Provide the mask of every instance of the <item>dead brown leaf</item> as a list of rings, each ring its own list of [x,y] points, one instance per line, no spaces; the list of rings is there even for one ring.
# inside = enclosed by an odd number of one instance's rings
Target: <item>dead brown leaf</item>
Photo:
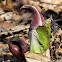
[[[45,11],[46,10],[50,9],[55,11],[58,12],[62,10],[62,0],[55,0],[57,1],[53,0],[40,0],[40,2],[44,2],[45,3],[40,3],[39,5],[44,7]]]
[[[13,1],[11,0],[7,0],[7,3],[6,1],[6,0],[0,4],[0,7],[4,9],[5,10],[10,11],[14,11],[19,10],[16,8],[19,8],[23,5],[29,5],[27,4],[35,6],[39,11],[40,13],[42,11],[41,7],[42,7],[46,10],[50,9],[55,11],[58,12],[62,10],[62,6],[61,3],[62,5],[62,0],[55,0],[57,1],[53,0],[38,0],[40,1],[36,0],[17,0]],[[41,3],[42,2],[44,3]],[[58,6],[58,4],[59,4],[59,5]]]
[[[46,62],[50,61],[50,57],[49,59],[48,57],[41,54],[31,53],[27,52],[29,53],[26,53],[25,55],[27,62]]]

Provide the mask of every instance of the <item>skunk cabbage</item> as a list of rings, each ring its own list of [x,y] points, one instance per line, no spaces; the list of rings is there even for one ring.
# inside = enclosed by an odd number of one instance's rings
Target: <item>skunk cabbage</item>
[[[40,53],[43,52],[41,53],[45,52],[46,52],[46,51],[49,46],[50,37],[51,33],[50,20],[46,20],[46,22],[43,17],[34,6],[30,5],[26,5],[22,6],[22,8],[26,8],[31,10],[33,13],[33,20],[31,21],[29,34],[30,44],[30,52]]]

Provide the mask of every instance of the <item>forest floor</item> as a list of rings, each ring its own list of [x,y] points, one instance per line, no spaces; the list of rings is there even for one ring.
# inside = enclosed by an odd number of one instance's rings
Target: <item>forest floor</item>
[[[61,4],[62,1],[60,0],[60,1],[61,2],[57,3],[58,1],[58,0],[57,1],[56,3],[54,3],[52,2],[54,2],[54,0],[51,2],[48,1],[50,0],[46,1],[53,4],[50,4],[50,7],[48,3],[42,3],[38,5],[36,7],[36,3],[38,4],[39,1],[41,2],[43,1],[38,0],[36,2],[36,0],[34,1],[30,1],[35,3],[32,4],[40,11],[43,16],[44,16],[45,20],[51,17],[52,15],[52,20],[53,20],[51,24],[51,37],[50,42],[49,49],[45,54],[48,52],[49,54],[49,56],[39,55],[38,53],[38,55],[34,53],[29,53],[28,51],[25,55],[28,61],[26,62],[43,62],[41,61],[46,62],[62,62],[62,5],[57,5],[59,6],[53,5],[56,4]],[[6,2],[4,2],[0,4],[1,8],[0,6],[0,26],[2,26],[6,28],[9,32],[11,32],[16,36],[24,39],[27,44],[30,45],[28,34],[31,21],[32,21],[32,13],[28,12],[24,11],[26,10],[21,10],[20,12],[19,8],[14,9],[13,7],[8,5],[9,8],[11,9],[8,9],[6,5],[5,7],[4,4]],[[8,33],[8,32],[1,28],[0,29],[0,62],[11,62],[16,61],[14,62],[19,62],[19,60],[15,59],[15,58],[9,50],[9,48],[8,44],[11,38],[13,38],[13,36],[9,34]],[[11,3],[10,4],[12,4],[12,1],[10,0]],[[7,3],[8,4],[9,4],[9,2]],[[34,54],[34,58],[33,56]],[[42,58],[44,59],[41,59]]]

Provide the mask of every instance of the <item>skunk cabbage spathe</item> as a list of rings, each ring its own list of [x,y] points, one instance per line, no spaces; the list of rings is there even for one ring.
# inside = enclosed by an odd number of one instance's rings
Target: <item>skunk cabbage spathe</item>
[[[25,54],[28,50],[29,51],[28,47],[24,40],[20,38],[16,37],[18,38],[12,38],[10,39],[9,48],[11,53],[18,59],[22,61],[26,62],[26,60],[24,56],[24,52]]]
[[[23,8],[27,8],[31,10],[33,13],[33,20],[31,21],[30,28],[31,30],[36,29],[39,25],[42,26],[42,23],[40,14],[36,8],[34,6],[30,5],[25,5],[20,8],[22,9]]]

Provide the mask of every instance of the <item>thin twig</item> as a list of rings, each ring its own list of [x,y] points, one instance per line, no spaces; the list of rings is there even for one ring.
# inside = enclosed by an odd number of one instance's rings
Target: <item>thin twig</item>
[[[15,32],[20,32],[20,31],[25,29],[29,29],[30,25],[29,25],[25,27],[21,29],[21,28],[16,30],[10,31],[8,32],[17,33]],[[9,33],[7,32],[2,32],[1,31],[0,36],[4,34],[7,35]]]
[[[42,3],[54,5],[62,6],[62,4],[56,4],[45,2],[39,2]]]
[[[51,24],[53,27],[54,23],[55,23],[59,21],[59,23],[62,19],[58,19],[51,22],[53,23]]]
[[[3,28],[5,30],[14,37],[15,37],[15,35],[7,29],[5,27],[1,26],[0,27]]]
[[[58,20],[54,20],[51,25],[52,27],[56,22],[60,22],[62,19],[56,19]],[[61,26],[57,24],[58,27],[62,28],[62,26]]]

